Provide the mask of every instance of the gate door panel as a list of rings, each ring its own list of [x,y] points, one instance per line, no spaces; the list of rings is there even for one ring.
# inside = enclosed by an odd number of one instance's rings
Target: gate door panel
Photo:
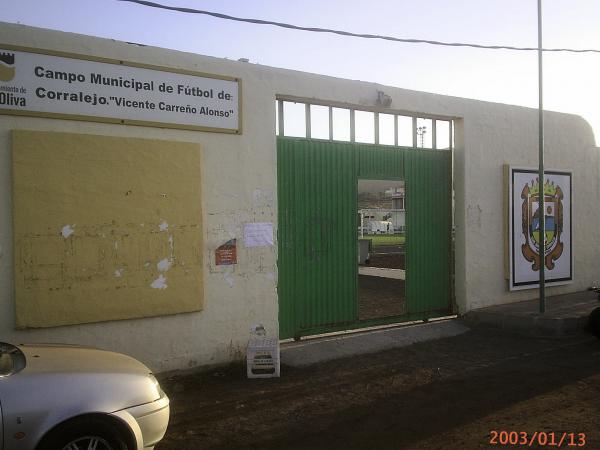
[[[407,274],[406,293],[409,314],[423,313],[423,317],[448,314],[451,309],[451,206],[451,152],[419,149],[409,149],[405,153],[407,195],[406,199],[407,221]]]
[[[349,145],[296,139],[278,138],[278,188],[279,222],[278,293],[279,297],[280,339],[316,332],[321,328],[354,322],[357,316],[356,289],[357,268],[355,211],[356,195],[354,159]]]

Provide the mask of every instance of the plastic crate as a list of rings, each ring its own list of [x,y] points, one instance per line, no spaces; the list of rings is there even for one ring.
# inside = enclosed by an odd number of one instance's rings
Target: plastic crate
[[[268,378],[280,376],[280,352],[278,339],[274,338],[257,337],[250,339],[247,349],[247,378]]]

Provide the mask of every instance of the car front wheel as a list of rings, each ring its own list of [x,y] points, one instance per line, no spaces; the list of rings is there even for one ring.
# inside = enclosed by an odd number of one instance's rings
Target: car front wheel
[[[38,448],[38,450],[128,450],[127,444],[116,428],[109,423],[99,419],[93,418],[85,418],[83,419],[76,419],[66,423],[56,428],[46,437]]]

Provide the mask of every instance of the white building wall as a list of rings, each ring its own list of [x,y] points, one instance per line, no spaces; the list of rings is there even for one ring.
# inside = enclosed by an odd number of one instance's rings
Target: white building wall
[[[274,93],[272,89],[252,66],[211,58],[199,58],[193,55],[75,35],[2,24],[0,30],[0,43],[86,54],[164,66],[183,68],[217,74],[242,76],[243,82],[243,136],[226,134],[106,124],[78,121],[0,115],[0,339],[14,342],[37,341],[66,342],[97,346],[127,353],[142,360],[156,372],[225,362],[245,356],[245,347],[251,326],[261,322],[269,332],[277,334],[276,257],[275,247],[245,249],[242,241],[238,246],[238,264],[234,267],[212,265],[211,258],[215,249],[233,236],[241,239],[243,223],[248,222],[276,222],[276,174]],[[15,330],[14,323],[12,229],[11,216],[10,133],[12,129],[55,131],[194,142],[202,145],[202,180],[205,275],[204,311],[196,313],[41,329]]]
[[[231,237],[241,238],[243,222],[273,222],[277,230],[275,103],[276,94],[374,107],[378,89],[392,97],[392,110],[456,117],[455,181],[456,199],[456,297],[460,312],[495,304],[517,301],[537,297],[537,290],[508,292],[504,272],[503,165],[537,166],[537,110],[423,93],[363,82],[347,80],[101,39],[16,25],[0,24],[0,43],[89,55],[237,77],[243,80],[243,135],[233,135],[28,117],[0,116],[0,340],[70,342],[93,345],[128,353],[144,361],[156,372],[225,362],[242,357],[251,325],[262,322],[271,334],[278,330],[276,247],[249,249],[239,246],[238,264],[233,268],[215,268],[210,261],[215,248]],[[11,129],[45,130],[186,141],[202,144],[205,257],[205,308],[202,312],[160,317],[21,331],[14,329],[13,268],[11,211],[10,134]],[[546,168],[573,170],[573,231],[574,283],[547,289],[548,295],[582,290],[599,278],[600,211],[594,206],[600,195],[600,163],[591,128],[581,117],[547,112],[546,117]]]

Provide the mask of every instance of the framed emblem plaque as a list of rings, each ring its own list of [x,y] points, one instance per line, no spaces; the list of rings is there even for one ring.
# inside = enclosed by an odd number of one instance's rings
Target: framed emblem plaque
[[[544,173],[544,184],[540,184],[537,169],[510,167],[509,171],[509,287],[511,291],[539,287],[539,275],[541,264],[545,265],[545,278],[547,286],[571,283],[573,278],[572,225],[572,176],[571,172],[548,170]],[[545,222],[545,244],[543,252],[540,251],[542,240],[540,233],[541,220]],[[539,211],[540,195],[544,196],[544,211]]]

